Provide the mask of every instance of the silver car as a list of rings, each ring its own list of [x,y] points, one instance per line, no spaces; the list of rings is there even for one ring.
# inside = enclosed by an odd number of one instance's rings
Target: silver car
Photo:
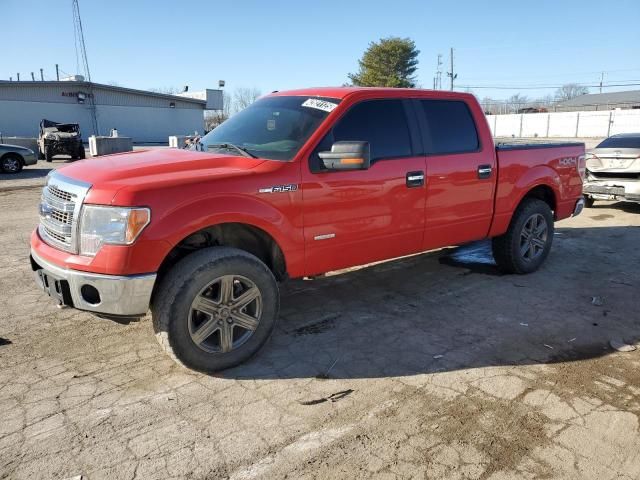
[[[636,202],[640,203],[640,133],[630,133],[614,135],[604,140],[594,149],[586,153],[586,177],[583,189],[587,207],[592,207],[595,200],[616,200]]]
[[[37,158],[35,152],[28,148],[20,146],[5,144],[0,144],[0,171],[4,173],[17,173],[21,171],[24,166],[33,165],[37,163]]]

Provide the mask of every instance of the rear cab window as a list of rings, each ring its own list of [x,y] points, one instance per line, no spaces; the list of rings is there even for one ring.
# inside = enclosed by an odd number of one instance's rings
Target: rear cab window
[[[474,119],[466,102],[459,100],[438,100],[422,99],[418,101],[426,122],[423,128],[426,144],[426,154],[431,155],[442,155],[477,152],[480,148],[479,138]]]

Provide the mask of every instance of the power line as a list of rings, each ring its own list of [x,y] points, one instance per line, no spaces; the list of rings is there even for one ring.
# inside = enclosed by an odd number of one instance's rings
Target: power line
[[[529,86],[520,86],[476,85],[477,86],[469,85],[459,85],[459,88],[478,89],[488,89],[517,90],[519,89],[524,90],[529,89],[533,90],[540,89],[555,89],[560,88],[565,85]],[[603,84],[602,88],[615,87],[640,86],[640,83],[617,83],[613,84]],[[589,88],[600,88],[600,83],[596,84],[573,84],[577,86]]]

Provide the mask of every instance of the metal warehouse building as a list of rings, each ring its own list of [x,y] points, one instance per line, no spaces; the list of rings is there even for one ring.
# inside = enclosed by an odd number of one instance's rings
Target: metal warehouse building
[[[204,111],[208,109],[222,109],[222,91],[218,90],[170,95],[82,81],[0,81],[0,132],[1,136],[38,137],[39,122],[44,118],[61,123],[79,123],[84,140],[93,135],[108,135],[111,129],[116,128],[121,136],[132,137],[133,141],[139,143],[167,142],[169,135],[193,134],[196,130],[202,134],[204,127]]]
[[[563,111],[591,111],[621,109],[640,109],[640,89],[633,91],[625,91],[582,95],[566,101],[558,102],[555,106],[554,111],[562,112]]]

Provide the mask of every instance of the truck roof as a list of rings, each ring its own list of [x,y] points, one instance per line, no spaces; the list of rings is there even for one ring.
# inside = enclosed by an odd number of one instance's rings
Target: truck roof
[[[455,97],[456,98],[474,98],[473,94],[458,92],[452,92],[448,91],[407,88],[373,87],[315,87],[311,88],[283,91],[276,91],[268,96],[315,96],[328,98],[343,99],[351,95],[364,94],[380,94],[381,96],[398,97],[432,96],[435,94],[440,97],[445,98]]]

